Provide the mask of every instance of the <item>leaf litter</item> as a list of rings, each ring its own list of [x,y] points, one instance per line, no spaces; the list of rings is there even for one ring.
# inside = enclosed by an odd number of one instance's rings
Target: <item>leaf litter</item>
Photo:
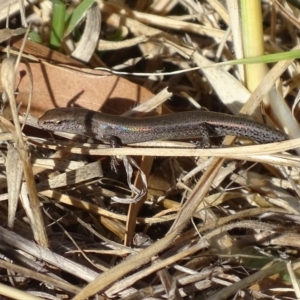
[[[27,40],[21,54],[27,61],[32,73],[33,88],[29,116],[24,118],[30,93],[30,74],[25,64],[21,63],[14,74],[14,59],[10,57],[8,71],[3,60],[1,74],[1,91],[6,93],[10,106],[3,107],[1,126],[3,133],[1,164],[1,219],[3,224],[0,228],[3,276],[1,282],[8,286],[14,281],[14,291],[3,290],[2,294],[12,298],[18,298],[17,293],[22,291],[26,297],[52,299],[84,299],[95,294],[101,298],[124,299],[166,298],[183,299],[187,298],[226,299],[234,296],[238,299],[264,298],[284,299],[298,295],[299,215],[299,156],[284,151],[299,147],[298,139],[270,145],[247,146],[250,142],[239,138],[234,149],[229,147],[234,142],[226,138],[220,150],[220,140],[213,140],[213,149],[193,149],[189,143],[177,142],[145,144],[143,149],[126,147],[113,149],[82,137],[59,134],[51,135],[38,129],[36,119],[49,109],[74,105],[120,115],[131,110],[131,114],[141,116],[147,112],[162,114],[195,108],[195,103],[210,110],[236,114],[240,111],[260,117],[262,112],[257,108],[273,86],[277,86],[276,92],[281,93],[297,115],[298,106],[293,101],[298,93],[293,81],[297,79],[298,61],[286,61],[271,65],[256,89],[250,93],[245,84],[241,67],[213,67],[191,72],[169,75],[161,74],[236,58],[230,48],[237,45],[237,28],[231,27],[232,34],[227,32],[229,24],[234,24],[235,11],[214,1],[161,1],[128,3],[124,6],[98,0],[102,23],[100,39],[88,64],[70,57],[75,41],[73,34],[65,37],[60,52]],[[279,51],[273,42],[274,37],[286,51],[296,46],[296,39],[287,28],[292,25],[287,15],[297,16],[299,9],[285,2],[287,12],[270,16],[271,3],[266,2],[263,8],[265,49],[273,53]],[[128,178],[120,156],[117,171],[111,170],[111,155],[131,155],[138,164]],[[40,7],[32,6],[26,18],[36,18],[31,25],[46,41],[40,26],[45,26],[42,16],[43,5],[49,5],[48,1],[42,1]],[[264,106],[266,122],[288,130],[290,124],[278,120],[272,103]],[[147,183],[147,190],[138,203],[122,204],[110,199],[130,199],[131,193],[128,184],[142,191]],[[14,37],[19,31],[11,30],[11,36],[7,35],[11,48],[1,48],[11,56],[18,54],[22,39]],[[125,78],[94,68],[102,68],[128,72]],[[23,134],[16,114],[26,125]],[[149,76],[133,76],[134,73],[149,73]],[[154,94],[161,95],[159,99],[150,100]],[[274,1],[281,13],[283,6]]]

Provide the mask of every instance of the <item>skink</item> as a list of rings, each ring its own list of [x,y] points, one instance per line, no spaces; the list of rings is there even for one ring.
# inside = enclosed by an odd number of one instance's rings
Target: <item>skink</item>
[[[59,131],[84,135],[112,144],[117,141],[122,144],[129,144],[155,140],[171,140],[186,139],[200,137],[202,138],[201,146],[205,147],[209,145],[209,138],[212,136],[222,136],[231,135],[249,138],[257,141],[261,143],[266,143],[282,141],[287,139],[286,134],[269,126],[244,118],[226,114],[204,111],[200,110],[183,112],[160,116],[139,118],[131,118],[106,114],[81,108],[60,108],[47,111],[38,121],[41,128],[52,131]]]

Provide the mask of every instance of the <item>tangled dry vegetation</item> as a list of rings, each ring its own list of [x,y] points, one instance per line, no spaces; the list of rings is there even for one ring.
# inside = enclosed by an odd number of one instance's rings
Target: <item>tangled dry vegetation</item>
[[[1,31],[2,50],[6,57],[1,64],[1,87],[3,106],[0,122],[2,131],[1,161],[0,294],[7,299],[85,299],[94,295],[104,299],[300,299],[300,292],[298,284],[300,235],[299,170],[298,88],[299,84],[298,40],[300,7],[287,1],[215,1],[169,0],[137,1],[91,1],[76,29],[69,32],[66,27],[59,45],[54,50],[49,47],[54,7],[49,0],[26,4],[24,15],[31,27],[30,40],[25,35],[26,20],[20,25],[18,1],[11,6],[10,27]],[[141,116],[151,111],[160,114],[196,109],[200,106],[212,111],[234,114],[243,113],[290,134],[291,140],[263,145],[241,138],[213,138],[211,149],[195,149],[189,141],[171,142],[161,141],[112,149],[97,141],[64,133],[50,134],[38,128],[37,119],[48,109],[75,105],[111,113]],[[238,58],[277,54],[289,54],[293,56],[269,56],[269,65],[265,57],[255,63],[218,65]],[[69,1],[67,11],[72,12],[79,4]],[[32,31],[39,35],[41,44],[35,43]],[[111,157],[116,155],[117,165],[111,169]],[[16,58],[19,52],[22,57],[20,64]]]

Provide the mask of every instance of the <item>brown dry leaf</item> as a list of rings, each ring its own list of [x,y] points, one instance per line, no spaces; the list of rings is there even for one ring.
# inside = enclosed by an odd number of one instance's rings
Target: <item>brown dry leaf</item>
[[[50,64],[30,63],[33,75],[34,87],[31,110],[31,114],[37,117],[41,116],[47,110],[58,107],[75,106],[79,106],[98,111],[110,97],[110,101],[118,100],[118,107],[111,106],[110,112],[123,113],[129,108],[150,98],[153,94],[144,88],[139,86],[124,79],[111,74],[96,70],[74,68],[58,67]],[[29,87],[29,80],[24,63],[18,69],[16,81],[18,93],[16,98],[18,103],[22,102],[22,110],[25,110],[28,101]],[[123,99],[124,106],[119,105]],[[3,93],[3,88],[1,84],[0,89]]]
[[[33,93],[32,106],[30,111],[33,116],[39,117],[47,110],[58,107],[75,106],[79,106],[94,110],[98,110],[109,100],[110,109],[106,106],[106,112],[117,113],[121,114],[140,103],[144,102],[153,96],[150,91],[125,79],[106,72],[79,67],[84,65],[64,55],[40,45],[30,42],[26,43],[25,52],[35,55],[39,53],[38,58],[42,59],[54,61],[55,65],[44,63],[29,63],[33,74],[34,89]],[[20,64],[18,69],[16,81],[17,87],[17,102],[22,104],[21,112],[25,110],[28,101],[29,85],[29,78],[24,64]],[[74,67],[66,66],[57,66],[57,64],[66,64],[69,63]],[[20,46],[19,42],[14,44],[15,48]],[[0,85],[0,92],[4,91],[2,85]],[[113,101],[117,99],[117,105]]]

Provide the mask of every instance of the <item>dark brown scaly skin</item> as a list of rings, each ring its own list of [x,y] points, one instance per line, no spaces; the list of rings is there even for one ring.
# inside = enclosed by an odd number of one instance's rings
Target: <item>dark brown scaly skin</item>
[[[288,139],[284,133],[266,125],[245,118],[219,113],[198,110],[153,117],[135,118],[131,118],[111,115],[80,108],[60,108],[47,111],[37,122],[44,129],[54,131],[66,132],[85,135],[112,144],[119,140],[123,144],[128,144],[156,140],[174,140],[201,137],[203,146],[209,145],[209,136],[222,136],[231,135],[244,137],[253,139],[261,143],[266,143],[282,141]]]

